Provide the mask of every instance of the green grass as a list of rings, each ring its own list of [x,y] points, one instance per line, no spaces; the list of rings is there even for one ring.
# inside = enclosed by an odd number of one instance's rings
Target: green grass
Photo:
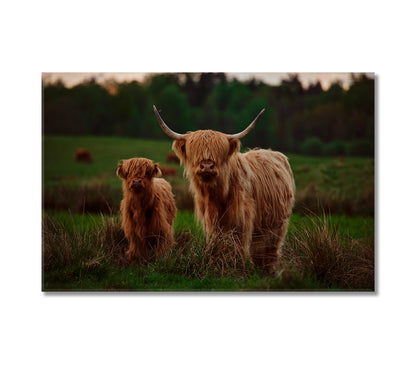
[[[374,180],[374,159],[370,158],[360,158],[346,157],[344,161],[340,161],[338,158],[322,157],[309,157],[297,155],[289,155],[289,159],[294,175],[297,188],[296,205],[295,209],[300,212],[307,213],[312,212],[317,213],[322,212],[352,215],[366,215],[370,216],[374,215],[374,201],[375,197]]]
[[[119,160],[134,157],[145,157],[161,164],[166,164],[165,158],[167,153],[171,152],[172,141],[168,140],[156,140],[113,137],[104,137],[82,136],[78,137],[50,136],[43,136],[43,172],[45,185],[59,182],[72,183],[78,183],[84,181],[108,179],[109,183],[119,184],[115,173]],[[301,191],[313,182],[325,190],[343,187],[360,187],[360,184],[368,184],[374,180],[374,159],[368,158],[346,157],[342,164],[337,158],[327,157],[317,157],[288,154],[289,160],[294,173],[297,187]],[[93,163],[89,164],[77,163],[75,159],[75,151],[79,148],[87,148],[92,153]],[[182,173],[178,173],[179,181]]]
[[[374,238],[374,218],[367,216],[360,217],[354,216],[353,217],[342,215],[333,215],[325,217],[338,233],[345,237],[356,238]],[[314,221],[318,221],[322,219],[322,216],[312,216],[305,218],[305,216],[298,214],[292,214],[288,230],[288,234],[290,235],[295,233],[297,227],[301,227],[303,225],[309,225],[310,228]]]
[[[194,278],[186,277],[176,274],[163,274],[152,270],[131,267],[125,270],[116,268],[104,272],[81,275],[79,278],[75,277],[66,282],[60,273],[51,274],[46,276],[45,291],[103,291],[132,292],[136,291],[145,292],[256,292],[279,291],[337,291],[337,288],[326,287],[314,279],[310,278],[283,280],[276,278],[268,278],[260,275],[256,275],[247,280],[241,280],[233,278],[222,278],[214,277]]]
[[[89,136],[81,137],[43,136],[43,161],[44,183],[51,183],[64,180],[68,182],[101,178],[119,181],[115,174],[119,160],[135,157],[144,157],[152,159],[155,162],[164,163],[166,154],[171,151],[171,142],[168,140],[143,140],[130,138],[112,137],[97,137]],[[75,158],[75,153],[78,148],[86,148],[91,152],[93,160],[91,164],[76,163]]]
[[[374,183],[374,159],[370,158],[350,157],[345,157],[344,161],[340,161],[337,157],[317,157],[297,155],[288,155],[291,166],[295,177],[297,188],[301,190],[307,187],[312,183],[316,184],[320,188],[327,191],[343,189],[349,192],[359,190],[361,185],[370,186]]]
[[[74,213],[93,212],[113,213],[117,211],[122,197],[121,186],[121,181],[116,175],[117,166],[120,160],[135,157],[142,157],[149,158],[161,165],[178,167],[177,176],[165,178],[173,185],[178,207],[192,210],[192,201],[187,188],[186,181],[182,178],[183,168],[178,165],[174,165],[166,163],[166,156],[171,150],[172,141],[149,140],[115,137],[77,137],[43,136],[43,209],[52,209],[69,210]],[[76,162],[75,153],[78,148],[85,148],[91,151],[93,162],[89,164]]]
[[[49,218],[60,223],[67,231],[83,231],[99,227],[105,219],[119,219],[118,214],[111,216],[100,213],[86,213],[82,214],[78,213],[72,213],[68,211],[54,210],[45,210],[43,213],[43,218],[45,219]],[[200,226],[196,221],[192,212],[188,211],[178,211],[176,219],[174,223],[174,231],[177,232],[187,229],[194,231],[202,230]]]
[[[112,217],[107,215],[92,213],[79,214],[66,211],[46,210],[43,214],[44,218],[48,217],[59,222],[68,230],[83,230],[95,228],[102,224],[103,219]],[[337,231],[344,236],[356,238],[374,237],[374,217],[353,217],[333,215],[327,218]],[[201,227],[195,218],[193,213],[189,211],[178,211],[176,219],[174,223],[174,231],[179,232],[189,228],[192,231],[200,231]],[[318,221],[323,217],[319,216],[306,218],[302,215],[294,213],[291,217],[288,232],[289,235],[294,234],[297,228],[307,224],[311,225],[314,220]]]
[[[370,240],[374,229],[372,220],[368,218],[348,217],[305,217],[298,215],[292,216],[286,242],[283,248],[283,259],[280,276],[271,276],[254,269],[251,264],[235,259],[231,248],[220,245],[219,249],[213,252],[208,252],[200,225],[195,222],[193,214],[179,211],[175,227],[175,237],[178,244],[166,256],[154,263],[143,266],[129,265],[123,255],[128,245],[119,225],[119,217],[88,214],[84,215],[50,211],[44,212],[43,249],[43,290],[48,291],[70,290],[75,291],[253,291],[316,290],[324,291],[373,289],[371,272],[362,282],[356,284],[349,279],[355,274],[354,269],[368,268],[361,263],[374,251],[374,243]],[[320,268],[311,267],[310,262],[315,256],[322,257]],[[333,269],[336,264],[336,272],[332,275]],[[361,252],[365,256],[364,260],[360,257]],[[347,258],[340,264],[339,259]]]
[[[64,137],[44,136],[43,141],[43,200],[45,209],[69,209],[73,212],[93,212],[114,213],[118,208],[121,197],[121,182],[115,173],[119,160],[134,157],[145,157],[166,166],[166,154],[171,152],[171,140],[161,141],[112,137]],[[319,157],[309,157],[297,155],[288,155],[294,174],[297,190],[295,212],[306,214],[312,213],[319,214],[323,211],[327,213],[342,215],[374,215],[374,160],[369,158],[347,158],[341,163],[337,158]],[[183,168],[178,165],[170,165],[178,168],[176,177],[165,177],[172,185],[178,208],[193,210],[193,202],[188,190],[188,182],[182,177]],[[76,163],[75,158],[75,150],[81,147],[91,150],[93,160],[91,164]]]
[[[183,169],[177,165],[168,165],[178,167],[177,176],[165,178],[172,184],[178,211],[174,227],[177,244],[170,253],[155,263],[140,267],[128,264],[124,256],[128,244],[120,227],[118,214],[121,197],[121,182],[115,173],[119,160],[134,157],[145,157],[166,166],[166,154],[171,151],[171,140],[161,141],[111,137],[64,137],[44,136],[43,141],[43,289],[49,291],[65,290],[136,291],[249,291],[296,290],[374,290],[374,160],[367,158],[347,158],[342,162],[335,158],[288,155],[297,186],[296,206],[290,222],[280,272],[277,276],[264,275],[236,255],[227,237],[213,251],[207,249],[201,227],[194,219],[192,198],[189,193],[187,181],[182,178]],[[91,164],[76,163],[75,152],[78,147],[91,150],[93,160]],[[322,267],[315,266],[317,260]]]

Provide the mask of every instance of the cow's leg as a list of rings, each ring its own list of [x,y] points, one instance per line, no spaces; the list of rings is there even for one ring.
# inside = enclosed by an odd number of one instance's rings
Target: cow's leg
[[[267,241],[263,255],[262,266],[266,271],[272,273],[277,270],[278,263],[281,253],[281,247],[284,241],[286,234],[288,226],[289,220],[285,220],[279,225],[269,232]]]
[[[135,236],[128,237],[129,241],[129,248],[126,253],[128,260],[132,263],[144,264],[147,260],[147,254],[146,241],[142,239]]]
[[[285,237],[289,221],[285,220],[275,227],[268,230],[258,230],[254,233],[250,253],[252,259],[255,266],[267,272],[272,273],[276,270],[280,254],[281,246]]]
[[[130,263],[136,262],[140,262],[140,250],[134,238],[130,238],[132,239],[129,239],[129,248],[126,253],[126,255]]]
[[[248,209],[243,212],[236,218],[232,219],[228,218],[227,226],[227,231],[234,236],[236,246],[240,254],[243,258],[250,259],[250,250],[252,242],[253,233],[254,225],[254,217],[253,210]]]
[[[256,268],[261,268],[263,265],[263,260],[266,247],[265,239],[265,235],[262,231],[256,230],[253,234],[250,249],[250,256],[252,261]]]
[[[243,251],[243,253],[245,257],[250,259],[251,258],[250,253],[250,249],[252,244],[253,236],[253,228],[254,230],[253,220],[251,216],[251,214],[249,214],[249,215],[246,219],[246,223],[243,229],[241,237],[241,243]]]

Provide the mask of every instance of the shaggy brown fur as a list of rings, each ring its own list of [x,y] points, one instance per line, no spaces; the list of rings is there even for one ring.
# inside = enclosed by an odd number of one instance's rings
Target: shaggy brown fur
[[[117,175],[123,180],[123,199],[120,206],[122,228],[129,242],[129,249],[126,254],[130,261],[141,263],[153,260],[165,252],[168,246],[174,243],[173,230],[173,223],[176,216],[176,208],[170,184],[166,180],[154,177],[162,175],[159,166],[150,160],[143,158],[133,158],[128,160],[123,160],[122,164],[118,165]]]
[[[75,157],[77,162],[93,163],[92,162],[92,157],[90,151],[89,151],[86,149],[80,148],[76,150],[76,155]]]
[[[285,237],[294,201],[295,185],[291,169],[287,159],[283,154],[269,150],[252,150],[243,154],[239,152],[241,142],[236,139],[229,140],[225,134],[209,130],[201,130],[186,134],[184,139],[174,141],[173,149],[184,164],[185,176],[190,179],[190,189],[194,197],[196,213],[208,238],[220,233],[233,233],[241,244],[245,254],[251,258],[255,265],[273,271],[278,260],[279,250]]]

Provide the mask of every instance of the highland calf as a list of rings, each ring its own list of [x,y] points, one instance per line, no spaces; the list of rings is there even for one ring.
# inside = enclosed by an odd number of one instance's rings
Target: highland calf
[[[165,179],[155,177],[161,176],[160,168],[150,160],[143,158],[131,158],[118,165],[117,174],[123,181],[123,197],[120,208],[121,222],[122,228],[129,243],[129,249],[126,254],[131,262],[143,263],[154,260],[164,253],[174,241],[173,232],[173,225],[176,215],[176,208],[170,184]]]
[[[286,156],[280,153],[269,150],[252,150],[246,153],[240,153],[240,140],[253,129],[264,110],[264,108],[251,124],[241,133],[230,135],[210,130],[201,130],[184,134],[179,134],[171,130],[165,123],[154,106],[154,112],[162,129],[167,135],[175,140],[172,147],[184,165],[185,176],[190,180],[190,189],[194,198],[196,214],[203,226],[205,234],[209,238],[221,233],[228,233],[235,236],[241,247],[245,256],[250,256],[255,265],[269,271],[275,270],[279,255],[279,250],[286,234],[295,194],[295,185],[292,172]]]

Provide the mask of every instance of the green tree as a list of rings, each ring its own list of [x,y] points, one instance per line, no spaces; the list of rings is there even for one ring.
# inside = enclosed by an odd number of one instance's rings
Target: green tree
[[[190,107],[186,95],[181,92],[177,84],[170,84],[163,89],[159,96],[158,103],[158,109],[162,110],[164,120],[174,128],[176,132],[185,133],[191,129],[191,118]]]

